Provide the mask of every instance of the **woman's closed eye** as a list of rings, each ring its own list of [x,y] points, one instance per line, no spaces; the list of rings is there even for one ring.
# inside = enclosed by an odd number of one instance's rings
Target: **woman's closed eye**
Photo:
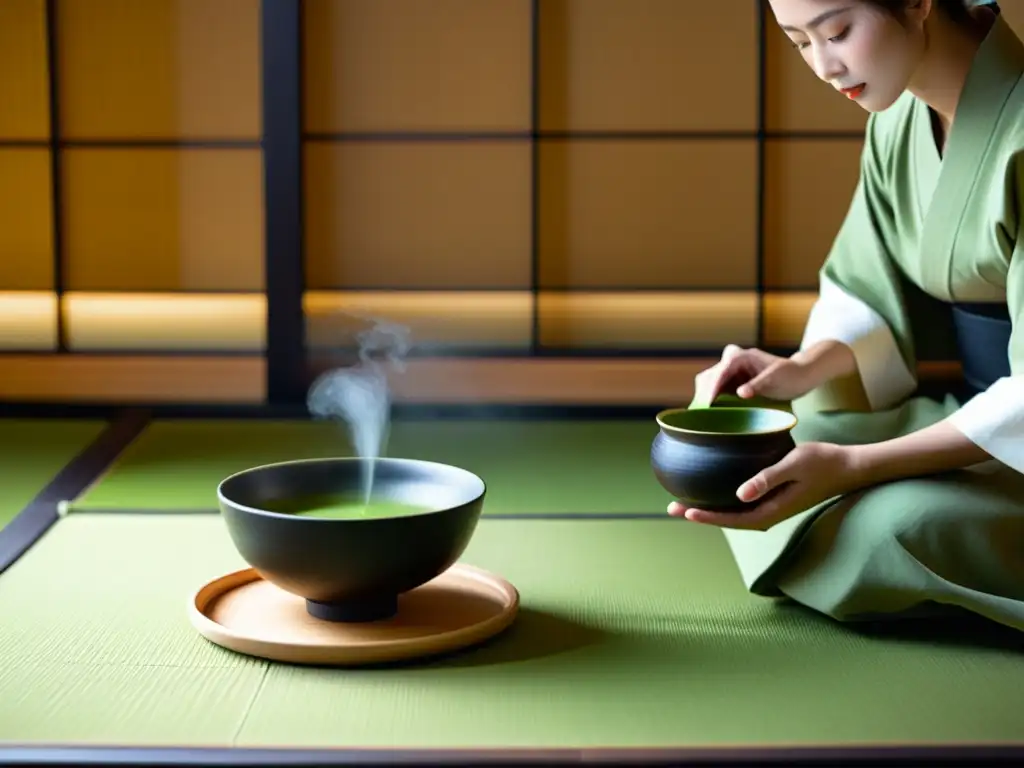
[[[852,27],[848,26],[837,34],[827,38],[828,42],[836,43],[841,42],[846,39],[849,35],[851,28]],[[798,50],[802,50],[810,44],[806,41],[791,41],[791,45]]]

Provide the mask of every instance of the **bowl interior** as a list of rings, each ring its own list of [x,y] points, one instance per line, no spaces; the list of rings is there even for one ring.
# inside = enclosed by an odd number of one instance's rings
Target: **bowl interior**
[[[262,511],[305,518],[350,520],[355,519],[384,519],[426,514],[439,511],[439,507],[420,503],[415,500],[396,499],[387,496],[374,495],[367,499],[360,494],[350,493],[339,493],[335,494],[299,494],[267,500],[261,507]]]
[[[280,463],[246,470],[224,480],[218,492],[224,502],[248,512],[316,519],[351,520],[396,518],[438,512],[471,503],[484,494],[485,484],[478,476],[461,468],[425,461],[387,458],[372,460],[353,458],[338,458]],[[372,489],[368,499],[365,492],[368,483]]]
[[[787,431],[797,423],[795,414],[777,408],[730,406],[692,409],[680,408],[664,411],[657,416],[658,425],[671,432],[726,435],[764,435]]]

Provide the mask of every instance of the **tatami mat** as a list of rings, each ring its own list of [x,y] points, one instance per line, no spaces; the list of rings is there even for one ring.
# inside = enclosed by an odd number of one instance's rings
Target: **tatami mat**
[[[0,738],[56,743],[75,741],[131,744],[422,747],[605,747],[995,742],[1019,740],[1024,668],[1019,654],[996,648],[947,646],[937,640],[897,641],[854,632],[806,612],[752,597],[744,591],[719,531],[672,520],[483,520],[463,559],[509,577],[522,592],[523,612],[518,623],[492,645],[454,658],[411,667],[367,670],[328,670],[264,664],[215,647],[192,632],[185,614],[186,597],[205,580],[241,564],[217,516],[81,514],[65,518],[0,579],[0,689]]]
[[[470,420],[402,421],[393,425],[385,455],[450,463],[479,473],[488,485],[485,513],[663,514],[670,498],[657,482],[650,467],[650,445],[657,431],[653,420],[559,421]],[[312,457],[352,455],[351,443],[345,427],[336,423],[305,421],[167,420],[154,422],[119,458],[113,467],[75,503],[74,509],[151,509],[200,510],[216,508],[216,485],[229,474],[260,464]]]
[[[86,448],[105,429],[106,423],[98,420],[64,420],[35,418],[31,419],[0,419],[0,527],[4,526],[26,506],[75,456]]]

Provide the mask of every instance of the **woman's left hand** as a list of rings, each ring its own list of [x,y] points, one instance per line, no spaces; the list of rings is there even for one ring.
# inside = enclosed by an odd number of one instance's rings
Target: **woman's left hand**
[[[852,451],[848,446],[819,442],[800,444],[781,460],[744,482],[737,490],[738,499],[745,502],[762,501],[748,511],[736,512],[720,512],[686,507],[679,502],[672,502],[668,508],[669,515],[688,519],[693,522],[732,528],[765,530],[821,502],[856,489],[861,483]]]

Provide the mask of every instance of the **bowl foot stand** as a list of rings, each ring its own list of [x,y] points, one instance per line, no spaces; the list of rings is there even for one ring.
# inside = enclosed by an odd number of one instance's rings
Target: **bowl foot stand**
[[[352,600],[333,602],[320,602],[312,600],[306,600],[306,609],[311,616],[324,621],[351,623],[360,623],[380,621],[392,618],[397,614],[398,606],[398,595],[392,595],[364,600]]]

